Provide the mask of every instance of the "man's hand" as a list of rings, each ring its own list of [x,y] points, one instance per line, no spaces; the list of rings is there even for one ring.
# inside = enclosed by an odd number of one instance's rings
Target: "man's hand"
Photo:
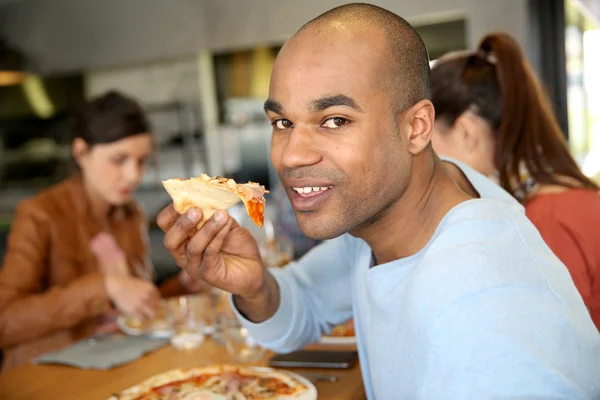
[[[170,204],[158,215],[157,222],[160,228],[165,231],[164,244],[176,260],[177,264],[193,277],[237,296],[240,301],[236,301],[242,312],[254,321],[265,320],[277,310],[279,303],[279,292],[276,282],[263,265],[256,241],[247,229],[240,227],[234,219],[230,218],[225,210],[218,210],[198,231],[196,227],[202,218],[202,211],[198,209],[191,209],[181,216]]]

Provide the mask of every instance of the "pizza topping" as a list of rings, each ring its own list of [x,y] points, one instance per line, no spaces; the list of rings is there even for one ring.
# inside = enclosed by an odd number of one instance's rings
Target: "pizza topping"
[[[263,400],[276,399],[293,398],[306,391],[307,387],[297,380],[287,374],[270,370],[266,371],[247,368],[224,366],[223,367],[199,368],[186,371],[180,370],[171,371],[150,379],[137,387],[131,388],[131,396],[127,396],[127,391],[115,398],[129,400]],[[173,379],[167,379],[169,375]]]
[[[238,194],[247,201],[257,198],[261,198],[266,193],[268,193],[263,186],[253,182],[249,182],[245,184],[237,184],[234,179],[222,178],[218,176],[213,178],[205,174],[201,174],[200,179],[207,184],[218,187],[225,188],[230,191]]]

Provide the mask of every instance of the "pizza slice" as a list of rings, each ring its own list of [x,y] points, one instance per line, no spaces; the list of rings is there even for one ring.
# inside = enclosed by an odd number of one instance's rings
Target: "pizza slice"
[[[197,228],[201,227],[217,210],[227,209],[243,200],[249,216],[257,226],[262,227],[264,222],[264,210],[266,202],[264,194],[268,192],[265,187],[254,182],[242,184],[237,183],[232,179],[218,177],[211,177],[202,173],[199,178],[192,178],[185,180],[177,178],[162,181],[163,185],[171,197],[175,208],[181,215],[191,208],[200,208],[203,212],[203,218]]]

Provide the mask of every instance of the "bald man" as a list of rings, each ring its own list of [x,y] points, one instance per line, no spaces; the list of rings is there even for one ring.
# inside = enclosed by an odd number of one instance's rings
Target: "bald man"
[[[353,316],[366,392],[369,399],[600,399],[600,337],[564,265],[552,254],[519,206],[495,185],[460,164],[447,169],[432,150],[430,142],[434,115],[430,97],[428,55],[420,37],[406,20],[373,5],[354,4],[336,8],[308,23],[285,44],[276,60],[265,110],[273,125],[271,158],[292,203],[301,230],[307,237],[329,240],[286,268],[269,271],[263,267],[255,240],[223,211],[217,213],[188,241],[202,213],[194,209],[180,217],[171,206],[159,215],[159,225],[166,231],[165,244],[180,265],[191,274],[233,294],[233,302],[245,327],[261,344],[284,353],[317,341],[335,325]],[[457,171],[469,184],[460,186],[451,178]]]

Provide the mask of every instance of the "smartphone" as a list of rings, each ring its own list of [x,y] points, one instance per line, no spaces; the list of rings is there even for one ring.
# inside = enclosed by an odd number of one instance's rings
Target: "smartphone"
[[[322,351],[303,350],[285,354],[278,354],[272,357],[269,361],[269,366],[275,367],[294,368],[320,368],[343,369],[352,368],[358,360],[358,355],[356,351]]]

